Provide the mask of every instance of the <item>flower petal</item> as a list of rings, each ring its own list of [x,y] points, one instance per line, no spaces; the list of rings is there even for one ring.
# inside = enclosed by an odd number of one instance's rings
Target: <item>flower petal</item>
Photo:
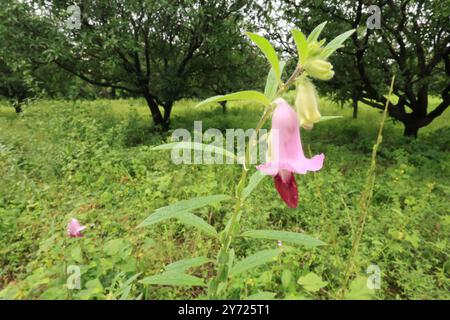
[[[325,158],[324,154],[319,154],[310,159],[304,158],[300,160],[302,161],[292,163],[293,169],[292,171],[297,173],[304,174],[308,172],[309,171],[319,171],[323,166],[324,158]]]
[[[275,187],[283,200],[290,208],[296,208],[298,205],[298,190],[296,182],[294,176],[291,172],[287,177],[286,183],[283,180],[280,174],[275,175],[274,178]]]

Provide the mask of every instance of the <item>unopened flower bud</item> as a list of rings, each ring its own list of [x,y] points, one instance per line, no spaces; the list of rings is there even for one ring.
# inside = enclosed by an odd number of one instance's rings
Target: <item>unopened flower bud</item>
[[[324,49],[320,46],[322,45],[316,41],[315,41],[311,43],[308,48],[308,56],[312,58],[315,57],[320,54],[323,50]]]
[[[305,129],[312,129],[314,124],[319,120],[320,120],[321,116],[319,109],[319,101],[317,93],[315,88],[311,81],[305,78],[300,78],[297,82],[297,88],[295,104],[296,110],[299,120],[300,125]]]
[[[333,67],[331,63],[322,59],[318,58],[313,58],[315,59],[309,59],[306,63],[304,67],[304,68],[308,74],[312,77],[322,80],[330,80],[334,75]]]

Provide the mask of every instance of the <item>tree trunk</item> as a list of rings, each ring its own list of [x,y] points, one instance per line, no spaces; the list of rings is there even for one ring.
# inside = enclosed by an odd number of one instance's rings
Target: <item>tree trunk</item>
[[[358,111],[358,95],[356,89],[354,88],[352,92],[352,99],[353,115],[353,119],[357,119]]]
[[[164,119],[163,117],[164,122],[163,126],[163,130],[166,131],[169,129],[170,125],[170,117],[173,105],[173,102],[166,102],[164,106]]]
[[[164,120],[160,111],[157,103],[153,97],[147,92],[143,92],[144,96],[148,105],[153,121],[156,126],[161,126],[163,130],[167,130],[164,124]]]
[[[18,114],[22,112],[22,99],[18,98],[17,100],[12,103],[13,108],[14,107],[16,114]]]
[[[408,137],[417,138],[419,129],[429,124],[432,120],[427,114],[427,110],[428,104],[427,99],[422,97],[421,99],[417,99],[418,103],[414,105],[412,113],[406,115],[406,116],[402,122],[404,123],[405,127],[404,132],[404,136]],[[398,110],[404,113],[406,113],[403,103]]]
[[[404,129],[404,136],[407,137],[411,137],[416,139],[418,136],[418,132],[420,128],[420,126],[414,121],[410,121],[412,122],[408,122],[404,123],[405,128]]]
[[[18,114],[22,112],[22,108],[20,104],[18,104],[14,105],[14,106],[16,114]]]
[[[221,101],[223,102],[220,102],[221,107],[222,105],[222,110],[225,115],[227,111],[227,102],[225,101]]]
[[[353,119],[357,119],[358,111],[358,100],[354,98],[352,99],[353,113]]]

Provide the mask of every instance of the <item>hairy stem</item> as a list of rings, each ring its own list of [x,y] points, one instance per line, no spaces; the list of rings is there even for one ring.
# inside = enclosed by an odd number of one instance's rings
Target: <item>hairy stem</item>
[[[352,243],[352,248],[348,260],[344,274],[344,279],[342,284],[340,297],[342,300],[345,296],[350,278],[355,269],[355,261],[364,229],[368,213],[368,209],[372,198],[375,181],[375,171],[377,163],[376,161],[378,149],[382,142],[383,137],[382,135],[389,105],[389,99],[387,99],[381,121],[376,142],[372,150],[371,164],[368,170],[366,183],[363,191],[361,194],[359,202],[359,217]],[[392,78],[389,93],[389,97],[391,97],[393,91],[393,87],[395,79],[395,74]]]

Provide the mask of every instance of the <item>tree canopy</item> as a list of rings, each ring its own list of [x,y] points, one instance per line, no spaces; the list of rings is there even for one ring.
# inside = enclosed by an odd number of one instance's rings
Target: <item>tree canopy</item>
[[[296,53],[291,40],[285,36],[287,27],[298,27],[307,33],[324,20],[329,21],[321,36],[329,39],[351,28],[358,30],[346,44],[331,60],[336,74],[334,80],[319,86],[337,101],[346,101],[352,99],[382,110],[386,101],[386,91],[393,73],[397,78],[394,90],[396,96],[389,109],[390,116],[405,125],[405,135],[417,136],[419,129],[429,124],[446,110],[450,103],[450,24],[449,19],[450,5],[447,0],[357,1],[324,0],[320,1],[298,0],[287,0],[265,3],[245,0],[233,1],[180,0],[172,1],[141,0],[79,1],[79,23],[75,27],[68,22],[74,12],[66,10],[72,3],[68,1],[51,1],[32,0],[7,2],[0,10],[0,39],[5,45],[0,52],[1,84],[3,95],[15,95],[18,101],[31,94],[32,85],[45,88],[46,92],[69,91],[58,79],[80,79],[86,83],[145,98],[155,125],[168,129],[173,102],[182,98],[199,98],[263,85],[266,63],[244,35],[244,30],[260,31],[276,43],[280,52]],[[372,13],[367,10],[372,5],[378,6],[381,15],[379,28],[369,29],[366,24]],[[428,104],[429,95],[439,96],[442,101],[435,109]],[[288,71],[295,64],[291,61],[286,61]],[[41,81],[48,74],[52,74],[51,80]]]
[[[65,9],[71,4],[66,1],[32,1],[25,3],[12,2],[5,10],[5,24],[10,30],[17,29],[21,31],[15,36],[11,34],[20,45],[15,48],[19,51],[26,52],[31,43],[41,58],[49,63],[53,63],[68,72],[93,85],[123,90],[146,98],[154,123],[166,129],[169,124],[171,111],[174,101],[182,98],[209,94],[210,91],[222,92],[229,81],[228,75],[240,69],[241,77],[257,84],[258,57],[246,39],[242,37],[241,29],[245,24],[243,13],[252,8],[248,1],[134,1],[114,0],[112,1],[81,1],[80,6],[80,28],[72,28],[65,23],[70,17]]]
[[[393,73],[398,77],[393,91],[398,99],[392,101],[389,111],[390,116],[404,124],[406,136],[417,136],[418,130],[430,123],[447,109],[450,103],[450,21],[448,17],[450,13],[450,3],[444,0],[429,1],[419,0],[344,1],[336,0],[310,1],[298,1],[284,0],[278,9],[284,13],[284,19],[293,23],[303,29],[310,30],[326,17],[328,24],[323,36],[331,38],[350,27],[358,29],[346,46],[332,60],[336,70],[336,78],[326,88],[340,100],[355,99],[382,110],[386,101],[386,90]],[[368,10],[371,5],[377,5],[380,10],[381,28],[367,29],[367,21],[373,13]],[[428,101],[429,93],[441,96],[442,101],[435,109],[431,110]]]

